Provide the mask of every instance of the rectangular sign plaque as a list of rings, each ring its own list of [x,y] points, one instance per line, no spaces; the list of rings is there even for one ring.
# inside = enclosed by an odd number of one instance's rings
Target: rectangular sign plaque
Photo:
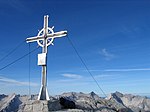
[[[46,65],[46,53],[40,53],[42,54],[38,54],[38,64],[39,66]]]

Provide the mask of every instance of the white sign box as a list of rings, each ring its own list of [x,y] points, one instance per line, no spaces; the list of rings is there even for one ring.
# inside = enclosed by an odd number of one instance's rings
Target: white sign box
[[[42,54],[38,54],[38,64],[39,66],[46,65],[46,53],[40,53]]]

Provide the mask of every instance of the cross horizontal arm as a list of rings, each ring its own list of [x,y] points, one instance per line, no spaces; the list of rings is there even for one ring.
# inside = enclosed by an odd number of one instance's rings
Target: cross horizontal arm
[[[60,31],[55,33],[49,34],[47,34],[47,38],[50,39],[48,38],[53,38],[62,37],[67,35],[67,31]]]
[[[53,38],[62,37],[67,35],[67,31],[60,31],[55,33],[49,34],[48,33],[46,37],[49,39],[49,38]],[[43,40],[45,38],[42,36],[38,36],[34,37],[30,37],[26,39],[27,43],[32,42],[38,41],[39,40]]]
[[[37,36],[35,37],[31,37],[26,39],[27,43],[32,42],[39,40],[43,40],[44,39],[43,36]]]

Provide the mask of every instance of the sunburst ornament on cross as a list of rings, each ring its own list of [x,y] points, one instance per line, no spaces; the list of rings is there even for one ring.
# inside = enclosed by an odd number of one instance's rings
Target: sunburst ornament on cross
[[[33,37],[30,37],[26,39],[27,43],[32,42],[33,42],[37,41],[38,45],[42,47],[42,53],[40,54],[38,54],[38,65],[42,66],[42,75],[41,86],[40,91],[38,96],[38,100],[49,100],[49,97],[47,87],[47,49],[49,45],[53,45],[53,43],[54,39],[58,37],[62,37],[67,35],[67,31],[63,31],[55,32],[53,31],[54,27],[50,28],[49,26],[48,28],[48,18],[49,16],[47,15],[45,16],[44,17],[44,24],[43,29],[40,30],[37,36]]]

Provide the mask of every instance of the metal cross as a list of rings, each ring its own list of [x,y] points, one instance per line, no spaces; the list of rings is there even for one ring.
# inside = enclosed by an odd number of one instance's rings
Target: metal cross
[[[49,26],[48,28],[48,18],[49,16],[47,15],[45,16],[44,17],[44,26],[42,27],[45,27],[41,30],[39,32],[37,36],[28,38],[26,39],[27,43],[32,42],[33,42],[37,41],[38,45],[42,47],[42,54],[45,54],[45,60],[46,60],[47,54],[47,49],[49,45],[53,45],[53,43],[54,39],[58,37],[62,37],[67,35],[67,31],[63,31],[55,32],[53,31],[54,27],[50,28]],[[41,88],[38,96],[38,100],[49,100],[49,97],[47,87],[47,67],[46,63],[48,61],[45,61],[45,63],[40,64],[38,65],[42,65],[42,80],[41,85],[42,83]]]

